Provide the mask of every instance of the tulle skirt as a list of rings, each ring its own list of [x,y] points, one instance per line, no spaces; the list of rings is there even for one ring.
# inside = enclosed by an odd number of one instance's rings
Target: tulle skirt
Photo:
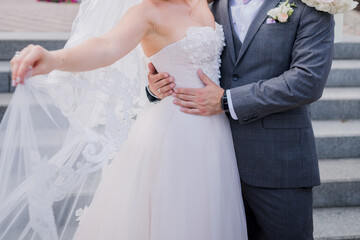
[[[180,112],[179,108],[172,103],[172,97],[168,97],[159,103],[153,105],[140,116],[130,131],[128,139],[110,166],[104,169],[102,180],[91,204],[80,217],[79,227],[73,239],[80,240],[100,239],[105,240],[242,240],[247,239],[246,224],[240,182],[228,120],[224,114],[207,117],[190,115]]]

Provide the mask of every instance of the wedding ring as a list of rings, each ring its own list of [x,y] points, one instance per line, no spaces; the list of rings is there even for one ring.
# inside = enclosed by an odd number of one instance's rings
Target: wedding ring
[[[14,57],[19,57],[20,55],[20,51],[16,51]]]
[[[159,87],[158,92],[160,95],[161,93],[161,91]]]

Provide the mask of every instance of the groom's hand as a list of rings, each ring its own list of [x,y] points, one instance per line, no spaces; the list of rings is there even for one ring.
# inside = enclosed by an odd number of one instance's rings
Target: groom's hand
[[[175,84],[174,81],[175,81],[174,77],[170,77],[168,73],[158,73],[152,63],[148,64],[149,71],[148,78],[149,82],[149,86],[148,87],[152,94],[156,96],[157,98],[162,99],[166,97],[171,95],[174,91]]]
[[[204,116],[215,115],[223,112],[221,105],[221,99],[224,93],[224,89],[223,89],[217,85],[204,74],[202,70],[198,70],[198,76],[206,86],[203,88],[176,88],[175,93],[171,94],[176,98],[173,103],[181,107],[181,111],[189,114],[200,115]]]

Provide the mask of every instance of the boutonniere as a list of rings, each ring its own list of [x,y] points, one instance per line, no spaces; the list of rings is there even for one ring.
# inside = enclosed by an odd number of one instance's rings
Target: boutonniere
[[[303,0],[301,1],[310,7],[313,7],[319,11],[327,12],[334,15],[335,14],[343,13],[348,12],[354,9],[358,4],[358,2],[351,0]]]
[[[291,15],[292,15],[296,6],[295,3],[289,3],[289,0],[285,1],[287,2],[281,2],[278,7],[272,9],[267,13],[269,17],[270,17],[276,21],[282,23],[286,23]]]

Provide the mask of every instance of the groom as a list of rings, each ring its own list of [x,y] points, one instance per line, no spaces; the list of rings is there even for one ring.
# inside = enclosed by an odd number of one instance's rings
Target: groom
[[[210,115],[226,112],[230,120],[237,161],[240,174],[247,221],[249,239],[291,240],[296,239],[313,239],[312,200],[312,187],[320,184],[318,164],[313,131],[311,123],[309,104],[317,100],[321,97],[331,67],[334,35],[334,21],[332,16],[307,6],[299,0],[294,0],[296,6],[292,15],[288,17],[285,23],[275,22],[266,13],[280,4],[280,0],[217,0],[212,5],[212,10],[217,22],[223,25],[226,41],[226,46],[222,55],[221,80],[221,88],[214,84],[206,75],[199,71],[199,76],[206,86],[201,89],[182,89],[178,88],[174,90],[174,79],[167,77],[165,73],[157,74],[154,68],[150,66],[148,97],[153,101],[171,94],[177,99],[173,102],[181,107],[181,111],[191,114]]]

